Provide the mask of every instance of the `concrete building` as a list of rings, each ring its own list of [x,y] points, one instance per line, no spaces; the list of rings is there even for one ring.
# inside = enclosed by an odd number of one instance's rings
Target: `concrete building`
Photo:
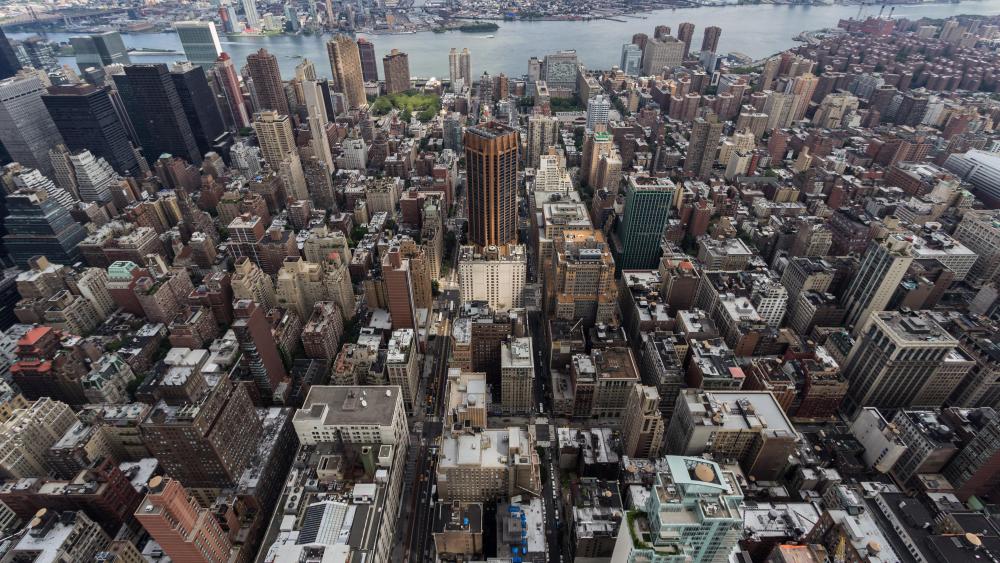
[[[997,221],[998,215],[995,211],[981,210],[969,210],[963,214],[962,220],[958,225],[954,233],[954,238],[975,253],[977,257],[967,277],[968,282],[977,286],[1000,279],[1000,222]]]
[[[933,474],[942,472],[959,450],[954,430],[947,425],[940,412],[935,410],[899,410],[893,418],[892,423],[899,435],[900,439],[905,446],[905,450],[893,466],[891,473],[898,483],[905,486],[918,474]]]
[[[657,471],[654,484],[644,507],[623,523],[628,529],[620,531],[611,560],[633,563],[648,561],[658,562],[691,561],[698,563],[724,563],[740,538],[744,520],[739,510],[744,496],[735,474],[724,470],[718,463],[695,457],[665,456],[665,469]]]
[[[867,406],[888,409],[908,408],[918,406],[938,406],[948,397],[972,366],[972,361],[957,351],[958,341],[924,312],[904,312],[887,311],[875,313],[848,356],[843,372],[850,385],[844,408],[850,413]]]
[[[652,38],[647,40],[642,54],[642,71],[644,76],[663,75],[666,67],[668,74],[674,68],[681,65],[684,57],[685,43],[672,36],[667,35],[659,38]]]
[[[310,445],[340,441],[351,444],[383,444],[396,446],[399,451],[405,451],[409,441],[409,433],[401,389],[397,386],[317,386],[311,387],[302,407],[295,413],[292,423],[301,444]]]
[[[331,301],[321,301],[315,303],[311,315],[302,331],[303,352],[310,358],[332,360],[336,357],[344,331],[344,325],[339,306]]]
[[[534,360],[531,337],[510,339],[501,346],[501,394],[500,401],[501,411],[507,415],[517,414],[526,415],[534,412],[534,385],[535,381]]]
[[[461,503],[456,505],[444,503],[438,503],[434,510],[433,536],[436,554],[443,561],[460,561],[469,560],[483,554],[483,506],[478,503]]]
[[[348,109],[364,108],[368,106],[364,85],[364,78],[358,46],[352,38],[345,34],[339,34],[327,42],[327,49],[331,66],[332,76],[339,92],[343,93],[347,99]]]
[[[896,427],[888,422],[875,407],[865,407],[858,412],[850,426],[850,432],[864,447],[863,459],[868,467],[882,473],[888,473],[906,450],[906,445],[902,440]]]
[[[292,122],[290,116],[273,110],[264,110],[255,114],[253,126],[257,136],[263,158],[276,171],[289,154],[297,151],[292,128]]]
[[[50,473],[46,458],[46,453],[78,419],[68,405],[45,397],[37,400],[25,408],[15,410],[9,419],[0,426],[0,470],[6,475],[13,478],[22,478],[44,476]]]
[[[407,54],[396,49],[393,49],[383,57],[383,65],[385,81],[385,90],[388,95],[404,92],[411,88],[409,63]]]
[[[37,74],[29,73],[0,80],[0,139],[13,161],[38,170],[47,175],[53,172],[52,163],[48,156],[49,151],[64,142],[41,97],[46,92]]]
[[[552,308],[557,319],[571,320],[582,319],[586,325],[611,323],[615,320],[619,286],[614,281],[615,266],[614,259],[601,231],[590,230],[564,230],[555,237],[553,246],[552,277],[551,287],[552,295]]]
[[[437,493],[443,502],[481,502],[518,495],[540,496],[541,490],[539,471],[540,460],[532,439],[526,430],[515,427],[505,429],[447,434],[442,438],[436,470]]]
[[[106,550],[111,543],[111,539],[99,525],[82,512],[67,511],[62,513],[48,511],[29,521],[28,528],[6,552],[3,561],[8,562],[33,561],[95,561],[98,554]]]
[[[523,307],[527,268],[527,258],[524,245],[513,245],[504,253],[495,248],[487,249],[485,253],[479,253],[473,246],[464,246],[460,248],[458,270],[461,298],[463,302],[484,301],[495,311],[502,312]]]
[[[221,46],[214,22],[210,21],[185,21],[173,23],[188,62],[202,66],[207,72],[212,69],[222,52]]]
[[[658,457],[663,444],[665,428],[665,422],[660,411],[660,397],[656,387],[636,384],[629,395],[622,425],[623,453],[631,458],[645,458],[654,459]]]
[[[233,545],[227,534],[210,510],[199,505],[179,481],[156,476],[150,481],[147,495],[134,516],[161,547],[165,555],[176,561],[194,561],[208,563],[224,563],[229,560]]]
[[[679,395],[673,416],[667,430],[666,447],[668,454],[697,455],[709,452],[721,459],[736,459],[747,474],[763,480],[775,479],[782,475],[788,463],[788,456],[795,451],[798,434],[772,393],[765,391],[748,391],[714,392],[695,389],[684,389]]]
[[[386,369],[390,385],[399,386],[402,391],[405,406],[408,412],[412,414],[416,408],[415,402],[419,393],[420,373],[417,359],[419,355],[416,344],[415,330],[408,328],[394,330],[388,344],[386,359]]]
[[[857,275],[853,278],[844,295],[843,303],[847,311],[846,324],[853,327],[852,334],[856,336],[866,329],[870,317],[875,313],[885,309],[914,258],[910,254],[910,243],[900,236],[891,236],[883,242],[872,241],[863,256]]]

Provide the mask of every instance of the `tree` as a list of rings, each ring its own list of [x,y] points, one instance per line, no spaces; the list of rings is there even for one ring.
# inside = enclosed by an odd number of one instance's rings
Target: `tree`
[[[440,294],[439,282],[436,280],[432,280],[431,284],[432,294],[435,297],[439,296]]]

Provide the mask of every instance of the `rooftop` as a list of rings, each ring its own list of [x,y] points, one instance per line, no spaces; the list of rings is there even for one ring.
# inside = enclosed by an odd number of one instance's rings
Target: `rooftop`
[[[302,407],[294,414],[294,420],[299,421],[313,420],[323,425],[371,425],[388,426],[392,424],[401,395],[399,386],[325,386],[317,385],[311,387]]]

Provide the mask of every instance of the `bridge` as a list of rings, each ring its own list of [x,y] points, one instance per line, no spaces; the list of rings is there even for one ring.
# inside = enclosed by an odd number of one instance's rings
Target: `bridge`
[[[129,12],[127,8],[105,8],[101,9],[85,8],[70,8],[51,11],[37,11],[30,6],[27,12],[11,17],[0,20],[0,25],[7,26],[13,26],[39,24],[47,24],[63,22],[67,23],[77,19],[116,15]]]

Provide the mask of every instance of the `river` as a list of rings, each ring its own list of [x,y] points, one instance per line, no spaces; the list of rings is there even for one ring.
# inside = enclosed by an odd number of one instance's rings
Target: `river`
[[[423,32],[412,34],[366,36],[375,44],[378,57],[395,48],[408,53],[412,76],[447,76],[449,48],[470,48],[474,74],[503,72],[511,77],[526,74],[528,58],[564,49],[576,49],[583,64],[594,69],[608,68],[619,63],[621,44],[629,42],[633,33],[644,32],[651,35],[655,24],[670,25],[675,34],[679,23],[689,21],[696,25],[693,49],[699,48],[704,27],[714,25],[723,28],[719,47],[720,53],[741,52],[756,59],[794,46],[793,36],[802,31],[836,26],[839,19],[858,15],[858,6],[841,5],[819,6],[745,5],[656,11],[636,16],[618,16],[623,22],[606,20],[580,21],[523,21],[499,22],[501,28],[492,35],[454,31],[443,33]],[[328,36],[223,37],[222,47],[241,65],[248,54],[262,47],[278,56],[283,76],[291,77],[302,56],[314,61],[319,74],[329,77],[330,71],[325,45]],[[977,0],[955,4],[897,5],[894,16],[915,19],[923,17],[942,18],[961,14],[1000,15],[1000,0]],[[123,34],[125,44],[131,48],[156,48],[182,50],[177,36],[171,33]],[[182,55],[133,56],[133,62],[171,62],[181,59]],[[51,41],[67,41],[72,34],[54,33],[47,36]],[[878,7],[866,6],[863,15],[877,15]],[[32,34],[12,33],[10,37],[23,38]],[[73,58],[61,61],[75,66]]]

